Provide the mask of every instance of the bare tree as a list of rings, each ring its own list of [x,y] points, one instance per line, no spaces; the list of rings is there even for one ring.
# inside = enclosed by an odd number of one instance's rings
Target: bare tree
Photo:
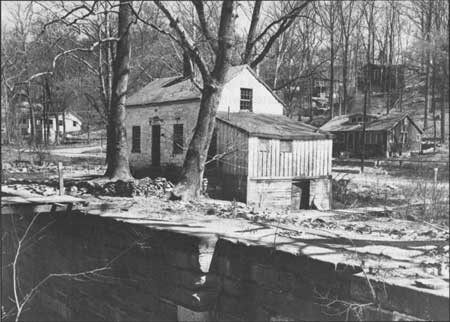
[[[122,1],[117,5],[96,1],[89,4],[85,2],[73,4],[70,8],[62,4],[58,11],[54,8],[47,7],[47,3],[38,3],[53,16],[53,20],[44,23],[44,32],[51,26],[55,24],[62,24],[70,30],[77,30],[85,35],[85,39],[92,43],[86,46],[86,41],[74,41],[74,46],[69,49],[65,49],[57,43],[60,39],[55,40],[55,46],[62,51],[54,57],[50,70],[32,75],[27,81],[29,83],[33,80],[46,75],[54,76],[58,60],[64,57],[71,57],[83,65],[99,79],[98,86],[103,105],[92,104],[101,114],[107,122],[107,131],[108,135],[107,146],[107,170],[105,175],[112,180],[129,180],[131,176],[129,170],[125,126],[124,128],[126,91],[128,86],[130,45],[129,37],[130,27],[133,22],[131,18],[131,11],[132,1]],[[118,14],[117,29],[118,37],[113,37],[114,29],[111,22],[112,14]],[[85,55],[90,53],[98,60],[93,62],[92,58]]]
[[[342,37],[343,47],[341,52],[342,56],[342,70],[343,92],[343,114],[348,113],[348,109],[349,99],[348,90],[349,64],[349,56],[350,44],[351,36],[354,34],[355,28],[358,24],[361,16],[355,14],[355,1],[339,1],[338,4],[338,16]]]
[[[282,14],[277,17],[267,24],[260,33],[256,37],[256,31],[260,20],[262,1],[255,1],[253,9],[251,21],[244,52],[242,63],[247,64],[254,68],[264,59],[272,47],[274,43],[284,32],[290,28],[310,1],[285,1],[279,4],[282,8]],[[254,53],[258,47],[260,48],[257,54]]]
[[[373,0],[365,4],[363,8],[364,15],[366,19],[367,27],[367,43],[366,62],[367,62],[365,75],[364,88],[364,100],[363,111],[362,134],[360,139],[361,155],[361,172],[365,171],[364,170],[365,148],[366,127],[367,117],[367,109],[369,105],[370,100],[371,86],[371,63],[372,61],[374,48],[373,44],[374,44],[373,38],[375,34],[374,19],[374,12],[375,4]]]
[[[121,0],[119,8],[118,33],[119,40],[116,47],[116,55],[114,61],[113,75],[111,103],[111,108],[107,130],[107,137],[108,141],[107,146],[109,150],[108,166],[105,175],[111,179],[116,180],[127,180],[131,178],[129,166],[127,142],[126,138],[125,117],[126,117],[125,110],[126,95],[128,87],[129,70],[130,62],[130,50],[129,31],[132,21],[132,1],[125,0]]]
[[[339,33],[338,35],[338,2],[334,1],[328,1],[323,3],[318,9],[320,20],[322,25],[327,31],[329,35],[329,41],[330,47],[329,51],[330,57],[330,66],[329,73],[330,83],[329,94],[328,101],[329,99],[330,112],[331,118],[335,116],[334,104],[335,70],[334,64],[335,62],[336,54],[340,45],[341,38]],[[336,37],[338,41],[336,43]]]

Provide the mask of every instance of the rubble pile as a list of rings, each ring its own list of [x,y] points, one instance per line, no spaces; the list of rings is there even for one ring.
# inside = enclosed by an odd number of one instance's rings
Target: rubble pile
[[[75,181],[65,184],[65,193],[76,196],[87,194],[121,197],[150,196],[164,197],[168,192],[172,191],[174,185],[165,178],[160,177],[153,179],[147,177],[142,179],[137,179],[133,181],[125,181],[119,180],[114,182],[105,180],[106,181],[87,180],[89,181]],[[13,189],[26,191],[35,194],[46,196],[55,195],[59,193],[58,188],[58,182],[57,178],[41,180],[29,180],[18,178],[12,178],[6,185]]]
[[[87,193],[97,195],[103,195],[121,197],[147,196],[151,195],[161,197],[173,190],[174,185],[165,178],[160,177],[153,179],[147,177],[142,179],[131,181],[125,181],[119,180],[114,182],[110,181],[101,182],[95,181],[82,181],[71,184],[68,190],[73,194],[81,193],[82,194]]]

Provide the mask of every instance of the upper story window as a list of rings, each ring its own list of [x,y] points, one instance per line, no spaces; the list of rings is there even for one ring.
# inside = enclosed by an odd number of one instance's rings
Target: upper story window
[[[59,126],[63,126],[63,121],[61,120],[59,120],[58,123]]]
[[[78,124],[76,121],[73,121],[73,125],[75,128]]]
[[[132,147],[131,152],[134,153],[140,153],[141,151],[141,131],[140,126],[133,126],[132,129]]]
[[[253,90],[248,88],[241,88],[240,91],[240,110],[245,110],[252,111],[253,105],[252,103],[253,99]]]
[[[269,152],[270,148],[270,140],[268,139],[264,139],[260,138],[258,139],[259,143],[258,150],[261,152]]]
[[[284,152],[291,153],[292,151],[292,144],[293,144],[292,140],[281,140],[280,143],[280,152]]]

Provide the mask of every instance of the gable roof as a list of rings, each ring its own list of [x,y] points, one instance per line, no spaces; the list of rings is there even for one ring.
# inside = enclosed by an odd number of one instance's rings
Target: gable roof
[[[186,78],[179,75],[170,77],[156,79],[145,86],[127,98],[126,107],[157,104],[181,101],[194,100],[200,100],[201,96],[201,92],[193,83],[190,78]],[[262,79],[260,79],[248,65],[240,65],[230,67],[225,77],[225,83],[229,82],[246,69],[284,106],[283,102]]]
[[[263,114],[248,112],[226,113],[228,112],[218,112],[216,117],[220,121],[244,131],[252,137],[258,137],[271,139],[310,140],[332,138],[331,134],[320,130],[315,127],[302,122],[293,120],[283,115]]]
[[[126,105],[128,106],[143,105],[168,102],[184,100],[200,99],[201,93],[199,89],[193,84],[189,78],[184,78],[181,76],[169,77],[156,79],[145,86],[129,97],[127,99]]]
[[[402,120],[406,118],[408,118],[411,123],[415,126],[420,133],[422,133],[422,131],[415,123],[406,111],[402,113],[392,113],[383,115],[376,120],[375,120],[371,122],[366,126],[366,130],[372,131],[389,130],[393,128],[396,125]]]
[[[402,120],[407,117],[420,133],[422,133],[422,131],[414,122],[407,112],[402,113],[394,113],[386,114],[379,116],[375,116],[377,119],[366,123],[366,131],[385,131],[390,130]],[[354,114],[344,115],[335,117],[323,125],[320,129],[326,131],[332,132],[351,131],[362,131],[362,124],[358,123],[350,123],[351,118],[356,115],[362,115],[362,113],[356,113]]]

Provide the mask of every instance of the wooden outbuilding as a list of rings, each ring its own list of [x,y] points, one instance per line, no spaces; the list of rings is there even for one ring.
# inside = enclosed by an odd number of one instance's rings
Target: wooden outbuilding
[[[222,156],[218,163],[220,176],[224,183],[226,198],[239,200],[258,207],[275,207],[288,208],[292,210],[313,208],[324,209],[331,209],[331,164],[332,142],[331,134],[323,132],[312,126],[291,119],[281,115],[257,114],[248,112],[230,113],[219,112],[217,117],[216,132],[216,154]]]

